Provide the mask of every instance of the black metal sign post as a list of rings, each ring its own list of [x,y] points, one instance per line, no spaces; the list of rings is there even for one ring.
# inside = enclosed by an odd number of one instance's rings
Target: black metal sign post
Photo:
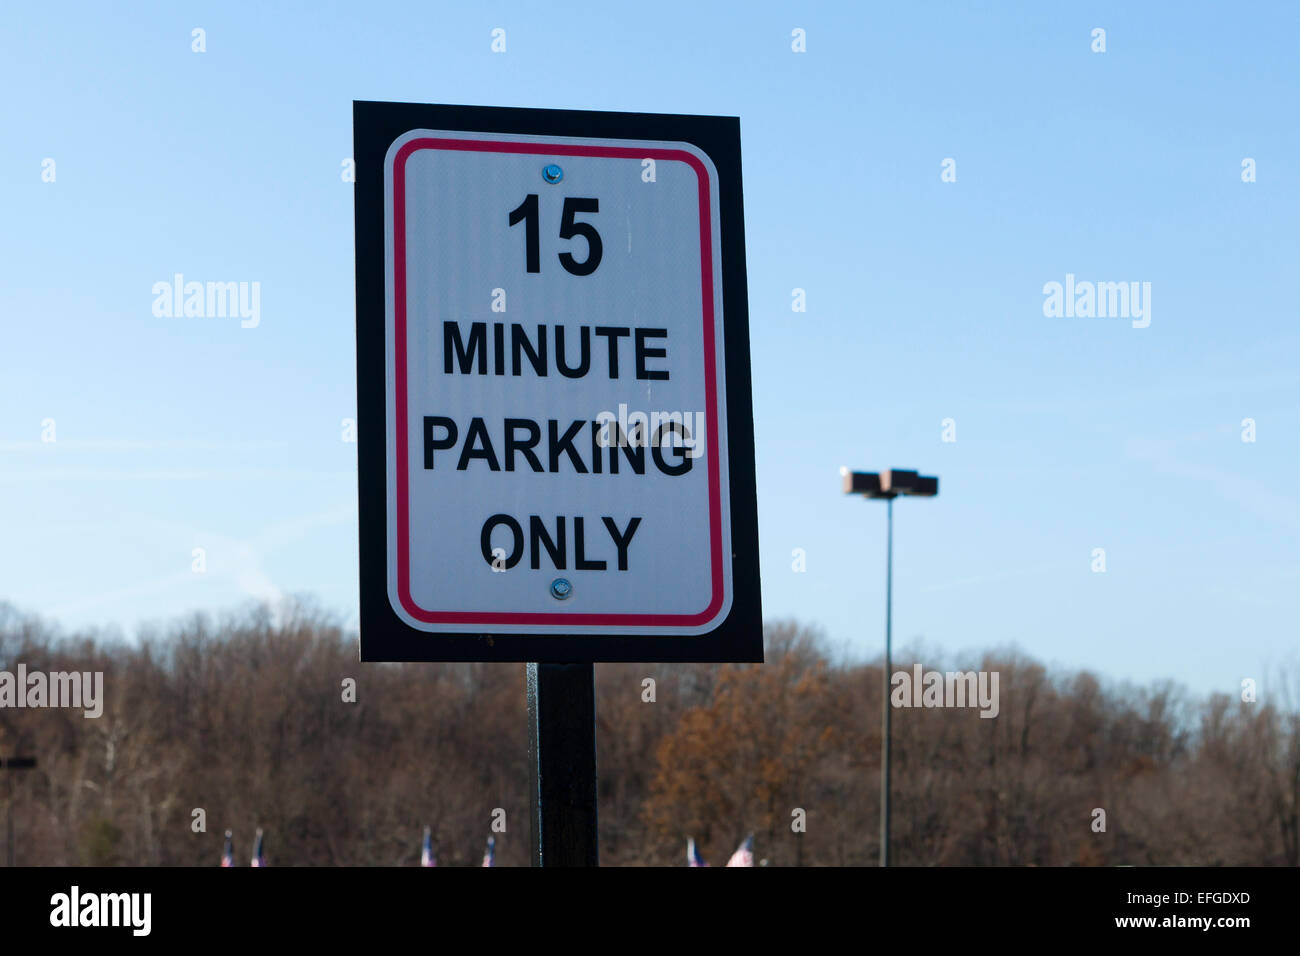
[[[529,733],[531,861],[533,866],[598,866],[594,676],[592,663],[528,663],[526,672]]]
[[[731,117],[355,102],[354,115],[360,646],[361,661],[506,661],[527,663],[532,863],[541,866],[598,865],[593,662],[761,662],[763,658],[739,120]]]

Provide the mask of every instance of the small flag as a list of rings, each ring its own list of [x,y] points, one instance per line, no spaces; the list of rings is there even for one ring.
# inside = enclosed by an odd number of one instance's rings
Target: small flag
[[[482,864],[483,867],[495,867],[495,840],[494,836],[489,836],[485,853]]]
[[[707,867],[709,864],[703,859],[693,838],[688,838],[687,845],[688,867]]]
[[[753,844],[753,835],[749,834],[727,863],[726,867],[754,867]]]
[[[220,866],[224,868],[227,867],[234,867],[235,863],[233,847],[233,835],[231,830],[225,830],[225,841]]]
[[[432,848],[431,828],[426,826],[424,830],[421,857],[421,867],[436,867],[437,863],[436,856]]]
[[[265,858],[264,851],[263,831],[259,828],[256,832],[256,836],[251,867],[266,867],[267,863]]]

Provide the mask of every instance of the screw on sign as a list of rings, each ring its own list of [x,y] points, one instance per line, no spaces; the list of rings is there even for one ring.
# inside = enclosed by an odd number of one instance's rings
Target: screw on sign
[[[565,794],[534,792],[534,829],[559,842],[534,844],[535,862],[594,862],[594,739],[589,708],[594,661],[760,661],[762,649],[738,122],[735,118],[355,103],[361,654],[364,661],[503,660],[529,662],[530,737],[540,786],[571,783]]]

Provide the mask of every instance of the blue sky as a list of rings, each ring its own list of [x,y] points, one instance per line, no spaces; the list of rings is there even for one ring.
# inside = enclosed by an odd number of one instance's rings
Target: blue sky
[[[350,152],[352,99],[739,115],[742,129],[764,607],[767,617],[798,617],[859,655],[877,654],[883,627],[884,506],[841,496],[837,468],[913,467],[941,476],[941,497],[896,506],[895,637],[953,655],[1013,644],[1042,660],[1140,682],[1170,677],[1198,691],[1225,690],[1295,658],[1300,600],[1300,397],[1295,269],[1300,250],[1297,13],[1293,5],[1123,4],[228,4],[20,5],[7,12],[1,41],[0,262],[5,347],[0,352],[0,598],[67,626],[115,625],[130,636],[141,623],[285,593],[308,593],[356,621],[355,445],[340,441],[340,421],[355,414],[352,188],[339,174]],[[261,321],[155,318],[151,286],[179,272],[193,279],[261,282]],[[1070,273],[1082,280],[1151,282],[1151,323],[1043,316],[1043,286]],[[207,550],[207,573],[191,572],[193,548]],[[791,52],[792,29],[806,30],[807,53]],[[506,29],[507,52],[490,52],[495,27]],[[791,311],[793,288],[806,289],[807,312]],[[206,53],[191,52],[193,28],[206,30]],[[957,182],[941,182],[943,159],[956,160]],[[1245,157],[1256,160],[1257,182],[1241,182]],[[1091,51],[1095,27],[1106,29],[1106,52]],[[1244,418],[1256,421],[1257,441],[1241,441]],[[957,441],[941,441],[943,419],[955,420]],[[806,572],[792,571],[793,549],[805,549]],[[55,182],[41,181],[44,159],[55,160]],[[1100,546],[1107,571],[1090,570]]]

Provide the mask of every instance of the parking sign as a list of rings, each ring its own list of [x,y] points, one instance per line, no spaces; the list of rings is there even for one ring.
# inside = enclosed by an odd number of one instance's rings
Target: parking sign
[[[753,660],[762,658],[737,120],[717,118],[357,103],[355,107],[359,460],[363,660]]]

